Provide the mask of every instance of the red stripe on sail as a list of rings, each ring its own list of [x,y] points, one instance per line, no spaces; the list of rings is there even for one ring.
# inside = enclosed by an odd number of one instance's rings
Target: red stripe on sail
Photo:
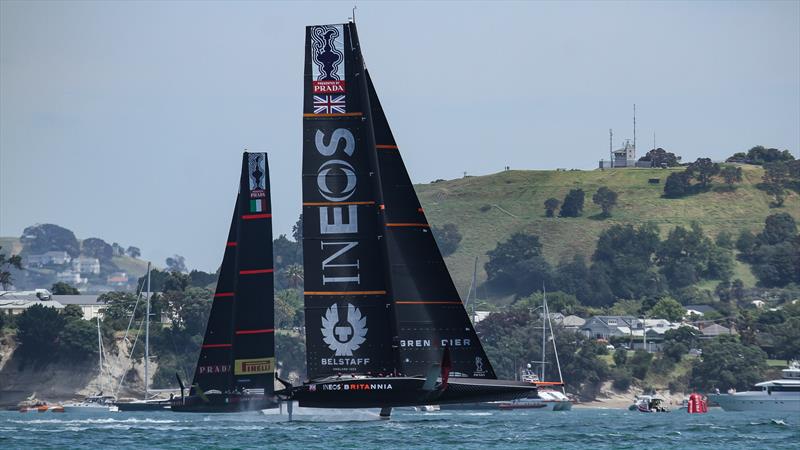
[[[237,242],[227,242],[226,245],[228,247],[233,247],[237,246]]]
[[[233,297],[235,293],[231,292],[220,292],[220,293],[213,294],[215,298],[224,297]]]
[[[241,275],[259,274],[268,273],[273,273],[273,269],[256,269],[252,270],[242,270],[238,273]]]
[[[270,214],[249,214],[247,215],[243,215],[240,217],[244,220],[248,220],[261,219],[271,218],[273,216]]]
[[[257,329],[255,330],[238,330],[234,333],[237,335],[260,334],[274,333],[274,329]]]
[[[208,348],[229,348],[233,345],[229,344],[206,344],[201,346],[205,349]]]

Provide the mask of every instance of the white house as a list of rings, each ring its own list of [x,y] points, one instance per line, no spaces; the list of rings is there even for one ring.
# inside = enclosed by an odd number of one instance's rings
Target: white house
[[[82,274],[100,274],[100,261],[96,258],[82,256],[72,261],[73,270]]]

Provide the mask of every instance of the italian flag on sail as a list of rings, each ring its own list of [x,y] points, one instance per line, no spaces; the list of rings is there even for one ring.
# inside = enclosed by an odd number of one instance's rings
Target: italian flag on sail
[[[257,199],[251,199],[250,202],[250,212],[255,213],[257,213],[264,212],[266,208],[265,207],[265,199],[261,198]]]

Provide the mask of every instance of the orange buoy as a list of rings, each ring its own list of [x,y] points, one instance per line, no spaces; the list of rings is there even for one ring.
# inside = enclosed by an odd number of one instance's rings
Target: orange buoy
[[[48,411],[49,407],[46,405],[41,405],[36,408],[38,412],[44,412]]]

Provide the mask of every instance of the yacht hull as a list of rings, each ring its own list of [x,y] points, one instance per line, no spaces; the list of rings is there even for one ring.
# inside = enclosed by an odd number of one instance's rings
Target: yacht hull
[[[170,409],[175,412],[202,413],[232,413],[252,411],[259,411],[265,409],[276,408],[278,405],[277,399],[260,395],[238,394],[218,394],[192,395],[188,396],[183,399],[178,398],[173,400],[170,405]]]
[[[725,411],[775,411],[796,412],[800,411],[800,393],[791,393],[797,395],[781,395],[775,392],[771,395],[758,392],[754,392],[755,396],[745,392],[736,394],[708,394],[709,401],[716,403]]]
[[[299,401],[300,407],[345,408],[367,408],[432,405],[496,401],[509,401],[528,396],[536,391],[536,387],[528,383],[513,381],[491,380],[464,378],[450,379],[446,387],[439,385],[432,390],[424,390],[425,378],[419,377],[380,377],[382,378],[327,379],[292,388],[292,399]]]

